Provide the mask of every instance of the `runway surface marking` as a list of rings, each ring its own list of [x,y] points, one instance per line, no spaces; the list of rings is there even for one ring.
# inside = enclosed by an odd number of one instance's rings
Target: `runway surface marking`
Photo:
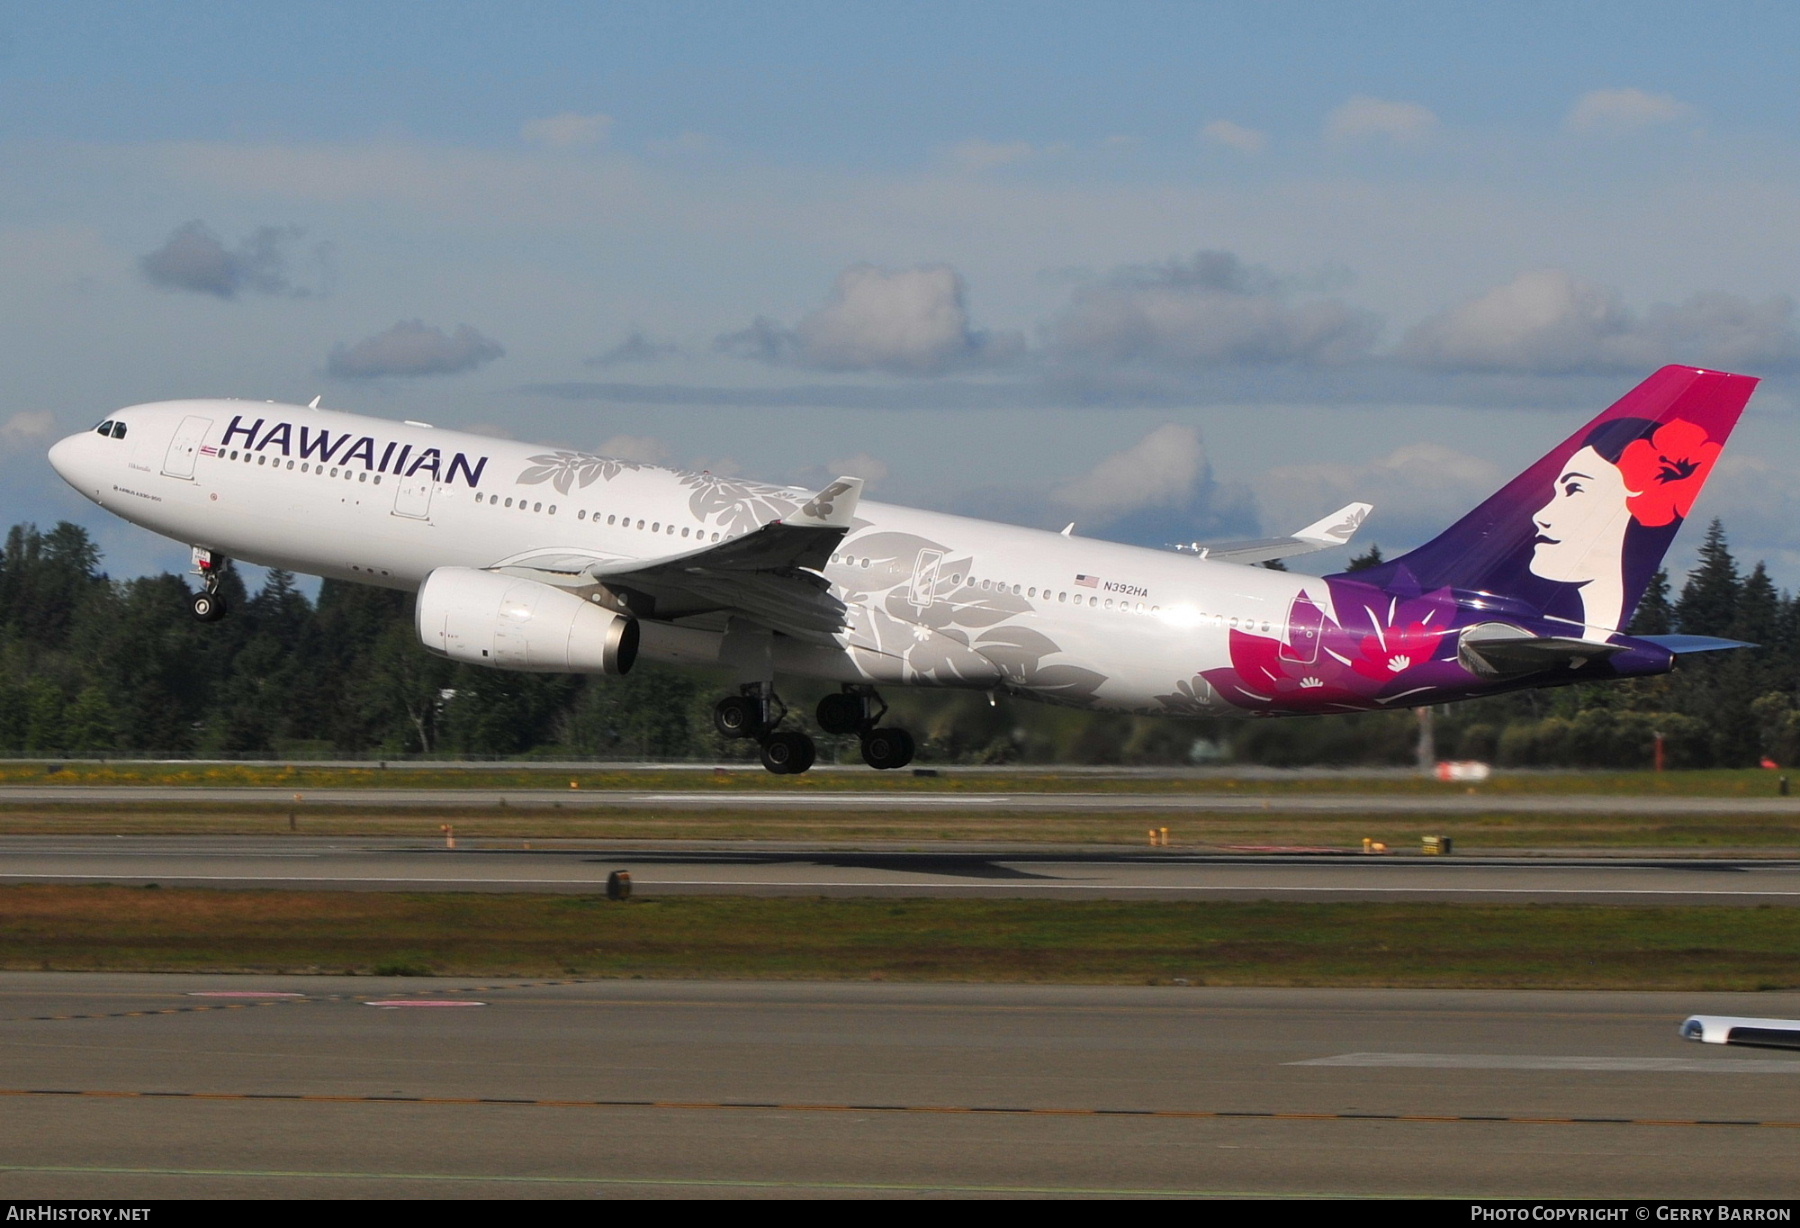
[[[1700,1058],[1450,1054],[1369,1052],[1346,1054],[1285,1063],[1290,1066],[1377,1068],[1564,1071],[1717,1073],[1730,1074],[1800,1074],[1800,1060],[1766,1059],[1712,1059]]]
[[[0,1088],[0,1098],[171,1100],[218,1102],[273,1102],[319,1104],[397,1104],[435,1106],[477,1106],[737,1112],[746,1111],[794,1113],[948,1115],[1090,1118],[1122,1117],[1165,1120],[1225,1120],[1366,1122],[1370,1121],[1433,1124],[1605,1125],[1643,1127],[1732,1127],[1800,1129],[1800,1120],[1708,1119],[1347,1112],[1291,1112],[1256,1110],[1201,1110],[1003,1106],[910,1105],[887,1103],[852,1104],[764,1101],[692,1101],[629,1099],[576,1099],[232,1092],[96,1089]]]
[[[1024,1195],[1077,1195],[1125,1197],[1384,1199],[1422,1196],[1357,1193],[1306,1193],[1147,1187],[1099,1187],[934,1183],[865,1182],[700,1178],[651,1178],[404,1172],[117,1167],[0,1164],[0,1174],[31,1173],[95,1176],[149,1176],[260,1179],[297,1178],[351,1180],[391,1180],[438,1183],[488,1183],[530,1185],[777,1190]]]
[[[254,1007],[290,1006],[302,1003],[353,1002],[389,1007],[412,1006],[484,1006],[488,1004],[463,1001],[428,1001],[392,995],[386,1001],[370,1002],[358,996],[341,994],[316,995],[296,994],[266,995],[259,993],[255,1000],[97,1013],[78,1013],[30,1016],[0,1019],[0,1023],[21,1022],[56,1022],[148,1017],[246,1009]],[[455,988],[437,988],[417,993],[464,994],[579,984],[584,982],[570,980],[543,981]],[[226,996],[194,993],[187,996]],[[228,996],[242,997],[247,996],[239,991]]]
[[[1512,888],[1477,886],[1468,887],[1143,884],[1020,881],[1009,879],[972,883],[929,880],[890,882],[816,880],[666,880],[639,876],[634,882],[634,888],[679,887],[817,889],[849,889],[859,891],[902,891],[928,888],[933,891],[1012,892],[1046,891],[1163,892],[1205,894],[1256,892],[1333,895],[1446,895],[1800,898],[1800,890],[1732,890],[1697,888]],[[591,884],[599,891],[605,879],[558,878],[394,877],[271,875],[121,874],[97,872],[90,874],[36,873],[0,873],[3,880],[103,882],[129,881],[245,883],[249,882],[401,885],[434,884],[471,886],[512,885],[547,887]]]

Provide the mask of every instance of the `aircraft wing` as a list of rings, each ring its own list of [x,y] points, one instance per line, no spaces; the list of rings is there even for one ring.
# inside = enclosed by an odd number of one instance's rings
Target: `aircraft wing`
[[[650,559],[621,559],[573,550],[546,550],[504,560],[493,568],[577,591],[622,612],[662,620],[715,612],[736,614],[780,632],[816,642],[827,642],[845,626],[846,606],[830,594],[828,581],[820,573],[849,529],[864,484],[860,478],[840,477],[810,498],[792,515],[730,540]]]
[[[1255,564],[1333,548],[1347,544],[1372,510],[1372,505],[1358,502],[1348,505],[1287,537],[1213,543],[1191,543],[1178,548],[1211,560],[1247,564]]]

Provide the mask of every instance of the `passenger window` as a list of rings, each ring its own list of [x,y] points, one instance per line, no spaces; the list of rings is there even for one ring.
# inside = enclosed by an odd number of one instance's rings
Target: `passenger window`
[[[540,502],[532,504],[532,510],[535,512],[541,512],[543,506]]]
[[[684,539],[690,537],[690,529],[684,527],[682,530],[681,535]]]
[[[505,507],[510,508],[513,506],[513,499],[509,496],[505,501]]]
[[[717,543],[720,539],[720,534],[716,532],[711,534],[711,541]]]
[[[548,507],[548,514],[552,515],[556,514],[556,505],[553,504]]]
[[[358,475],[358,481],[367,483],[368,479],[368,475],[366,471]]]
[[[1058,602],[1067,602],[1067,594],[1065,590],[1058,593]]]
[[[257,463],[259,466],[266,465],[268,459],[264,456],[258,456]]]
[[[645,526],[645,522],[640,518],[636,523],[636,528],[641,531]]]
[[[616,523],[616,515],[609,515],[607,519],[607,524],[610,526]]]
[[[587,513],[584,508],[583,510],[578,510],[578,520],[586,520]]]

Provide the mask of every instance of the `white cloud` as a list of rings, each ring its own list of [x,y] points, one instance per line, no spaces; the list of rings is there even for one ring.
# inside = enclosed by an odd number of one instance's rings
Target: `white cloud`
[[[1551,374],[1637,370],[1672,361],[1738,368],[1788,368],[1800,361],[1800,336],[1794,328],[1794,301],[1780,296],[1758,304],[1727,294],[1698,294],[1677,305],[1657,305],[1641,315],[1626,308],[1615,290],[1576,278],[1559,268],[1530,272],[1416,325],[1395,352],[1403,361],[1425,368],[1455,371]]]
[[[1407,444],[1380,458],[1363,464],[1325,463],[1276,467],[1265,472],[1252,482],[1264,529],[1271,533],[1290,532],[1349,502],[1366,500],[1377,508],[1370,526],[1352,547],[1360,550],[1383,534],[1391,544],[1415,545],[1443,530],[1500,487],[1506,475],[1491,461],[1429,442]]]
[[[604,114],[584,114],[565,112],[553,116],[528,120],[521,127],[521,138],[527,143],[545,148],[560,149],[597,146],[607,141],[614,121],[611,116]]]
[[[1332,111],[1325,125],[1325,136],[1335,143],[1350,143],[1382,138],[1398,142],[1413,142],[1427,137],[1438,129],[1440,122],[1435,113],[1421,104],[1377,99],[1357,95]]]
[[[959,367],[1004,360],[1018,354],[1023,342],[1011,335],[995,336],[971,329],[960,276],[950,266],[938,265],[895,271],[859,263],[839,274],[829,301],[790,330],[760,316],[748,329],[716,339],[715,348],[745,357],[835,371],[880,370],[909,375],[935,375]]]
[[[506,353],[502,346],[466,324],[459,325],[453,335],[415,320],[403,321],[352,346],[337,345],[327,360],[327,373],[340,378],[369,378],[453,374],[471,370]]]
[[[1182,507],[1195,500],[1211,475],[1198,430],[1189,426],[1167,424],[1152,431],[1132,447],[1102,459],[1090,471],[1056,488],[1055,498],[1075,512],[1097,516],[1105,520],[1149,508]]]
[[[602,442],[595,451],[602,456],[653,464],[666,464],[672,455],[668,445],[658,438],[644,436],[616,435]]]
[[[832,471],[833,476],[852,476],[862,478],[868,486],[874,486],[889,477],[889,466],[879,459],[865,452],[859,452],[850,456],[828,460],[825,467]]]
[[[51,439],[56,434],[56,421],[52,412],[17,412],[0,427],[0,451],[21,450],[38,445]]]
[[[228,300],[245,290],[264,294],[302,296],[311,292],[293,285],[289,279],[287,245],[303,233],[296,227],[262,227],[243,240],[235,250],[227,249],[218,236],[200,220],[180,225],[163,245],[140,259],[139,268],[147,280],[160,288],[208,294]]]
[[[975,138],[959,143],[950,150],[951,161],[963,169],[977,172],[997,166],[1019,162],[1030,158],[1039,151],[1027,141],[995,142]]]
[[[656,362],[683,355],[682,347],[674,343],[654,341],[639,330],[634,330],[618,343],[600,354],[586,360],[586,365],[600,367],[628,364]]]
[[[1624,132],[1681,120],[1694,114],[1691,106],[1669,95],[1651,93],[1635,88],[1592,90],[1579,98],[1565,118],[1564,127],[1570,131],[1580,133]]]
[[[1267,133],[1241,125],[1229,120],[1220,119],[1209,122],[1201,128],[1199,135],[1202,140],[1251,154],[1262,152],[1267,143]]]
[[[1231,252],[1203,251],[1186,260],[1155,266],[1130,266],[1077,289],[1068,308],[1049,327],[1052,349],[1065,359],[1112,364],[1145,363],[1193,367],[1230,364],[1328,364],[1365,354],[1380,330],[1375,315],[1333,299],[1295,299],[1273,276],[1246,266]]]

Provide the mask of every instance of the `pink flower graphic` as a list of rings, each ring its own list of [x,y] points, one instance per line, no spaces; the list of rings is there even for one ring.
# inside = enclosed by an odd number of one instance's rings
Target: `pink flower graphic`
[[[1361,656],[1352,664],[1357,673],[1384,683],[1418,663],[1431,659],[1445,633],[1444,627],[1429,627],[1417,621],[1378,629],[1375,633],[1363,637],[1360,646]]]

